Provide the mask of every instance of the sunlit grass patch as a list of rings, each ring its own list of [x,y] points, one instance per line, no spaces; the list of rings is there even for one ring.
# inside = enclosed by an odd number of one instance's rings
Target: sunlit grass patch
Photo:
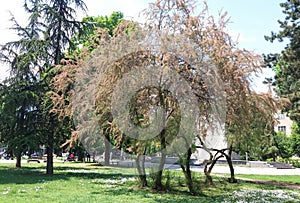
[[[240,174],[235,177],[247,178],[257,180],[265,180],[269,181],[282,182],[298,184],[300,185],[300,176],[298,175],[260,175],[244,174],[242,175]]]
[[[267,201],[277,202],[278,196],[287,197],[289,202],[298,202],[299,196],[299,191],[287,189],[281,187],[262,184],[254,184],[247,182],[240,181],[236,184],[229,184],[226,177],[222,177],[214,176],[214,186],[208,186],[204,184],[204,175],[201,173],[193,173],[196,187],[203,192],[198,196],[193,196],[189,194],[186,186],[184,177],[181,171],[166,170],[164,174],[163,182],[166,187],[163,191],[159,192],[154,190],[150,187],[140,189],[135,173],[135,169],[115,167],[108,167],[96,165],[77,163],[55,163],[55,174],[52,176],[45,175],[45,164],[24,164],[22,169],[15,169],[12,164],[0,164],[0,202],[18,202],[22,203],[49,202],[81,202],[85,203],[92,202],[131,202],[148,203],[153,202],[176,203],[191,202],[189,203],[202,202],[249,202],[264,198]],[[149,183],[151,186],[151,179],[149,176]]]

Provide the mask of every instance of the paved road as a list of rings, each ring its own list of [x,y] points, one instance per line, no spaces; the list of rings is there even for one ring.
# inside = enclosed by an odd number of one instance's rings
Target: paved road
[[[294,169],[280,169],[269,167],[258,167],[240,166],[235,166],[235,174],[253,174],[272,175],[300,175],[300,168]],[[230,170],[228,166],[226,165],[217,165],[213,168],[212,172],[215,173],[221,173],[230,174]],[[166,164],[165,167],[166,168],[177,170],[181,170],[180,166],[175,164],[171,165]],[[201,166],[193,166],[191,167],[193,171],[202,172],[203,172],[203,167]],[[124,165],[122,166],[125,166],[125,162]]]
[[[234,168],[235,170],[235,174],[252,174],[271,175],[300,175],[300,168],[292,169],[280,169],[268,167],[254,167],[240,166],[235,166]],[[215,173],[221,173],[230,174],[230,170],[228,166],[217,165],[213,168],[212,172]],[[203,167],[195,166],[193,166],[191,167],[193,171],[202,172],[203,172]],[[180,167],[175,165],[166,168],[181,170],[180,169]]]
[[[300,175],[300,168],[292,169],[279,169],[268,167],[255,167],[239,166],[235,166],[235,174],[253,174],[272,175]],[[216,165],[213,169],[212,173],[230,173],[230,171],[228,166]],[[181,170],[180,166],[178,165],[166,165],[166,168]],[[192,170],[194,171],[203,172],[203,167],[197,166],[192,166]],[[15,160],[0,160],[0,164],[3,163],[15,163]],[[22,163],[26,163],[26,160],[22,160]]]
[[[235,174],[252,174],[271,175],[300,175],[300,168],[292,169],[280,169],[268,167],[254,167],[240,166],[235,166],[234,168],[235,170]],[[224,165],[216,165],[211,172],[216,173],[230,174],[230,170],[228,166]],[[203,167],[197,166],[193,166],[191,167],[193,171],[202,172],[203,172]],[[177,165],[167,165],[166,168],[172,169],[176,169],[181,170],[181,168]]]
[[[300,175],[300,168],[294,169],[279,169],[268,167],[247,167],[235,166],[235,174],[253,174],[272,175]],[[212,172],[217,173],[230,173],[229,167],[227,166],[217,166],[213,168]]]

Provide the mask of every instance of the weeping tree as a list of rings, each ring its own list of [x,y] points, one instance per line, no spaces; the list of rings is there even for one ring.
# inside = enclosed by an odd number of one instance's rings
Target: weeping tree
[[[101,43],[96,51],[92,55],[94,58],[87,63],[83,63],[83,59],[87,56],[82,52],[75,64],[72,60],[66,61],[66,65],[60,67],[64,78],[60,83],[56,83],[58,88],[62,84],[65,86],[77,80],[77,85],[81,91],[75,96],[73,91],[68,92],[73,96],[73,102],[69,106],[65,106],[62,99],[55,97],[58,111],[63,115],[70,113],[83,120],[77,127],[77,131],[73,133],[73,139],[77,139],[83,136],[88,132],[95,130],[95,125],[102,127],[102,133],[110,132],[110,139],[116,141],[116,146],[122,148],[126,151],[137,155],[137,165],[139,168],[140,176],[143,181],[143,185],[147,185],[144,166],[139,166],[139,158],[148,153],[160,152],[162,156],[157,171],[157,177],[155,183],[157,189],[162,189],[161,179],[166,155],[169,153],[176,155],[176,147],[172,147],[170,152],[166,151],[167,146],[175,139],[178,129],[177,125],[179,108],[174,96],[172,97],[168,89],[171,84],[167,84],[163,81],[157,85],[148,85],[158,80],[149,81],[149,75],[143,72],[136,79],[148,80],[146,86],[137,92],[135,99],[129,101],[129,105],[130,111],[128,119],[133,121],[134,125],[131,133],[126,133],[118,127],[119,123],[113,120],[113,113],[111,108],[112,96],[116,97],[115,89],[118,81],[123,78],[123,74],[130,73],[139,74],[138,66],[153,66],[153,73],[162,77],[166,77],[163,72],[155,73],[155,71],[164,71],[176,70],[192,84],[193,80],[191,77],[192,67],[181,59],[173,54],[167,53],[161,53],[161,55],[156,55],[149,51],[145,48],[141,49],[137,46],[144,34],[139,27],[135,27],[135,23],[125,21],[116,28],[114,37],[109,36],[109,34],[103,30],[99,33]],[[160,125],[162,130],[157,134],[151,134],[151,131],[140,134],[134,127],[135,126],[144,129],[150,125],[153,120],[156,121],[154,128]],[[150,109],[148,105],[152,106],[156,106],[167,109],[162,120],[153,119],[153,116],[158,113],[156,108]],[[135,44],[131,48],[135,49],[125,51],[125,53],[121,53],[117,46],[113,48],[113,45],[121,45],[128,48],[127,43]],[[108,58],[104,55],[97,55],[97,53],[116,53],[117,59],[112,58]],[[91,80],[90,74],[100,76],[98,78]],[[98,116],[94,121],[90,118],[93,113]],[[148,135],[152,139],[146,140],[138,137],[147,137]],[[88,95],[81,90],[92,91]],[[138,32],[129,34],[130,30],[134,30]],[[178,91],[185,91],[182,85]],[[78,76],[71,74],[75,72],[79,72]],[[89,139],[90,141],[95,138],[90,135]],[[155,65],[164,67],[156,69]],[[96,106],[96,114],[94,111],[94,106]],[[138,81],[131,81],[129,82],[138,83]],[[97,95],[90,98],[89,95]],[[105,67],[98,67],[105,64]],[[116,50],[106,50],[112,48]],[[114,101],[119,101],[115,97]],[[104,61],[108,59],[112,61]]]
[[[156,27],[163,34],[162,30],[168,30],[166,36],[170,36],[173,30],[178,31],[175,33],[181,33],[201,51],[201,55],[196,52],[201,60],[203,66],[203,60],[208,59],[205,64],[208,68],[206,69],[202,67],[193,71],[195,79],[198,72],[203,83],[198,82],[199,86],[206,91],[201,92],[198,103],[202,104],[200,111],[203,116],[206,120],[200,120],[198,140],[199,147],[207,151],[209,158],[205,162],[205,173],[208,175],[217,159],[225,157],[228,162],[231,173],[231,182],[235,182],[234,175],[234,170],[231,159],[233,147],[242,141],[246,143],[251,134],[256,136],[257,140],[261,140],[261,134],[251,129],[251,125],[256,114],[259,113],[265,118],[269,118],[269,122],[265,125],[257,126],[260,131],[266,131],[271,129],[274,122],[273,116],[277,109],[277,103],[270,94],[258,95],[250,89],[251,78],[260,71],[263,64],[261,56],[255,54],[250,51],[238,48],[238,42],[233,41],[230,35],[225,31],[226,25],[229,19],[226,13],[221,13],[219,19],[216,20],[208,14],[208,9],[206,6],[197,17],[192,14],[194,2],[180,1],[158,1],[150,5],[150,9],[146,11],[148,17],[149,29]],[[178,46],[189,53],[194,53],[184,46]],[[223,142],[228,142],[226,147],[218,145]],[[208,86],[207,90],[202,86]],[[203,103],[207,105],[205,109]],[[209,165],[211,169],[207,170]],[[194,93],[198,96],[198,92]]]
[[[217,153],[226,156],[233,172],[231,158],[232,144],[231,140],[239,140],[241,135],[238,131],[221,137],[223,127],[228,127],[247,130],[247,114],[250,109],[250,101],[256,96],[250,90],[250,76],[260,70],[261,62],[260,57],[246,50],[239,50],[237,45],[224,30],[228,19],[224,13],[216,22],[209,14],[206,5],[199,15],[193,15],[194,2],[188,1],[159,0],[152,4],[144,11],[146,22],[142,27],[136,23],[123,20],[116,28],[112,37],[107,30],[97,30],[96,41],[92,39],[94,50],[91,54],[89,46],[75,56],[75,60],[66,60],[64,65],[59,67],[61,72],[59,80],[54,80],[54,85],[57,93],[70,84],[74,85],[74,89],[65,92],[71,100],[66,106],[64,97],[53,96],[56,111],[63,115],[67,114],[76,118],[77,127],[72,136],[71,140],[79,139],[97,143],[99,132],[118,148],[136,155],[136,162],[142,187],[147,185],[147,177],[145,173],[144,162],[145,155],[160,154],[160,159],[155,169],[154,187],[159,190],[163,189],[162,174],[167,156],[177,156],[186,178],[188,187],[191,193],[198,193],[195,189],[190,168],[190,160],[197,138],[202,145],[200,147],[207,150],[213,156]],[[223,149],[207,144],[212,135],[216,135],[212,140],[217,142],[227,140],[230,146]]]
[[[109,16],[90,16],[83,18],[82,22],[84,23],[83,31],[86,35],[76,35],[72,40],[76,47],[70,47],[65,57],[62,61],[62,65],[58,65],[57,68],[58,74],[51,80],[54,87],[54,91],[51,91],[51,98],[55,104],[50,111],[57,113],[59,120],[63,120],[68,119],[73,120],[72,103],[71,101],[76,77],[76,73],[78,69],[93,51],[95,51],[101,42],[103,33],[109,37],[113,35],[113,31],[118,24],[122,21],[124,15],[120,12],[114,12]],[[94,140],[82,137],[86,150],[93,153],[101,151],[105,148],[105,164],[108,165],[110,160],[111,145],[110,142],[109,129],[107,125],[104,129],[105,138],[104,142],[106,147],[103,147],[103,144],[96,139],[102,139],[102,136],[97,136]],[[72,138],[61,144],[69,149],[76,143],[81,143],[77,140]],[[77,132],[74,125],[72,129],[73,132],[72,137],[77,137]],[[100,131],[93,131],[95,134],[100,135]],[[92,132],[86,133],[87,135],[91,133]]]

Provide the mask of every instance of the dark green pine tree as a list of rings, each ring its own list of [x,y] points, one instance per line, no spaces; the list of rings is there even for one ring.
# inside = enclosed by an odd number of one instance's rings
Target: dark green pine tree
[[[9,42],[1,46],[0,59],[10,65],[11,69],[11,74],[10,79],[2,87],[6,90],[2,92],[1,98],[12,102],[12,96],[15,95],[16,101],[20,102],[14,107],[15,110],[9,112],[13,122],[17,122],[18,111],[22,110],[20,115],[23,120],[20,126],[28,126],[35,127],[44,135],[42,143],[47,146],[47,168],[46,173],[50,175],[53,174],[53,152],[56,140],[62,140],[58,137],[62,134],[59,129],[61,127],[67,129],[58,120],[56,115],[50,111],[52,108],[52,101],[49,96],[48,92],[52,90],[51,79],[56,73],[55,65],[60,63],[65,51],[70,47],[75,46],[71,39],[75,36],[83,34],[82,29],[83,23],[76,20],[76,9],[80,9],[86,12],[86,6],[82,0],[24,0],[24,7],[29,16],[28,24],[24,27],[20,26],[13,18],[14,23],[12,27],[21,38],[17,41]],[[26,111],[38,112],[39,119],[30,121],[26,115]],[[34,99],[28,96],[24,96],[25,99],[18,99],[20,90],[25,90],[28,94],[38,96]],[[2,111],[4,116],[9,111]],[[12,140],[14,135],[13,134],[8,138]],[[15,94],[8,95],[11,91]],[[14,123],[10,123],[12,127]]]
[[[0,89],[0,101],[1,105],[0,110],[0,139],[9,147],[8,151],[16,157],[16,167],[19,168],[21,167],[21,156],[23,152],[30,151],[35,151],[39,150],[40,138],[39,126],[40,114],[38,106],[39,104],[39,98],[37,94],[35,94],[34,85],[26,81],[22,80],[17,81],[16,82],[17,78],[10,78],[9,85],[2,85]]]
[[[39,13],[37,21],[39,22],[40,27],[44,27],[46,29],[43,32],[45,40],[49,42],[49,48],[48,52],[50,61],[49,62],[50,65],[59,64],[61,59],[63,58],[65,52],[68,47],[74,48],[75,46],[71,39],[76,35],[82,35],[86,34],[82,31],[83,23],[76,20],[76,13],[80,10],[86,12],[87,8],[85,4],[82,0],[30,0],[25,0],[25,9],[27,12],[32,14],[31,17],[32,18],[37,15],[34,13],[38,12]]]
[[[39,39],[38,30],[36,26],[28,27],[22,27],[12,18],[13,25],[11,29],[15,30],[20,39],[16,41],[9,42],[1,46],[0,55],[1,61],[10,65],[10,75],[9,79],[5,80],[1,86],[1,90],[0,95],[1,99],[0,118],[1,134],[0,139],[6,143],[9,147],[9,151],[17,157],[16,167],[21,167],[21,154],[31,149],[37,149],[40,142],[40,133],[39,122],[41,118],[40,97],[40,93],[38,90],[39,72],[43,66],[43,53],[46,51],[44,41]]]
[[[82,0],[52,0],[48,1],[44,0],[26,0],[24,6],[26,11],[31,14],[31,19],[35,19],[38,23],[39,27],[43,27],[41,33],[46,44],[47,51],[45,54],[45,60],[49,64],[45,64],[44,69],[40,76],[40,83],[44,93],[42,105],[43,107],[43,119],[46,136],[47,158],[47,164],[46,173],[51,175],[53,172],[53,154],[55,142],[62,139],[59,138],[61,134],[59,129],[61,126],[56,114],[51,111],[53,104],[48,92],[52,91],[51,80],[56,73],[55,65],[59,64],[67,49],[75,47],[72,38],[77,35],[81,35],[85,33],[82,31],[83,23],[76,20],[76,9],[79,9],[85,12],[87,8],[85,4]]]
[[[272,32],[271,36],[265,37],[268,41],[272,42],[276,40],[280,42],[287,42],[285,49],[280,53],[274,54],[270,54],[265,57],[265,60],[269,67],[273,68],[275,72],[275,90],[278,96],[288,98],[292,104],[286,109],[288,112],[290,117],[299,124],[300,122],[300,0],[288,0],[287,2],[279,4],[283,9],[285,16],[284,20],[279,20],[278,22],[280,25],[281,30],[277,33]]]

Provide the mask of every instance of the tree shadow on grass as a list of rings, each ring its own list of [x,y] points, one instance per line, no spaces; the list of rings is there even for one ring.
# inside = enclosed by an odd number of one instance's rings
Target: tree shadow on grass
[[[91,167],[87,166],[73,165],[55,166],[55,175],[49,176],[45,175],[45,165],[27,165],[20,169],[13,168],[12,165],[0,165],[0,184],[31,184],[40,183],[44,181],[49,182],[59,180],[67,180],[75,178],[82,179],[89,179],[90,184],[107,185],[112,187],[103,188],[99,191],[99,187],[95,187],[91,186],[90,191],[90,195],[96,197],[101,195],[104,193],[113,196],[129,196],[133,195],[133,198],[139,197],[142,199],[148,199],[152,202],[172,203],[193,202],[222,202],[228,198],[228,194],[232,193],[231,185],[224,184],[224,179],[218,181],[223,184],[216,187],[221,187],[221,189],[217,189],[214,192],[214,188],[205,193],[206,195],[193,196],[188,193],[186,189],[182,190],[180,188],[168,190],[161,192],[153,190],[149,188],[144,188],[142,189],[137,187],[137,180],[131,179],[136,177],[135,175],[122,173],[122,169],[121,168],[94,166]],[[248,184],[253,186],[255,185],[257,189],[270,190],[274,190],[279,188],[278,186],[270,185],[261,185],[239,181],[236,186],[244,186]],[[235,190],[240,188],[238,187],[234,187]]]
[[[84,167],[73,166],[75,167],[69,166],[62,166],[54,167],[55,173],[54,175],[45,175],[45,166],[24,166],[21,168],[15,168],[11,166],[7,165],[0,165],[0,184],[34,184],[43,181],[67,180],[71,178],[99,179],[111,179],[111,180],[124,178],[125,177],[135,177],[135,175],[129,174],[125,174],[119,173],[114,171],[109,168],[92,168]],[[100,169],[102,171],[96,171]]]
[[[223,180],[215,181],[216,185],[214,186],[207,186],[203,185],[201,190],[205,191],[204,194],[200,194],[196,196],[191,195],[186,189],[185,191],[178,189],[172,188],[171,190],[163,191],[156,191],[146,187],[141,189],[136,186],[132,185],[126,185],[130,187],[127,187],[119,183],[114,184],[112,188],[108,188],[103,191],[107,194],[114,196],[129,196],[134,193],[134,196],[138,196],[142,199],[148,199],[152,202],[173,203],[192,202],[190,203],[199,202],[223,202],[227,200],[232,194],[233,196],[234,191],[242,190],[246,185],[249,190],[255,189],[253,190],[270,190],[270,191],[274,190],[283,189],[283,188],[279,186],[269,185],[263,185],[251,183],[247,183],[243,181],[238,181],[240,182],[233,185]],[[99,193],[95,192],[95,193],[91,192],[91,195],[96,195]]]
[[[194,196],[189,193],[190,192],[182,191],[177,191],[175,190],[160,192],[147,188],[139,189],[141,188],[127,187],[117,187],[115,188],[111,188],[104,191],[106,195],[107,194],[115,196],[125,196],[130,197],[131,193],[135,199],[137,195],[138,197],[139,195],[141,202],[148,199],[152,201],[150,202],[171,203],[183,203],[208,202],[210,203],[215,202],[224,202],[224,201],[227,197],[227,195],[216,195],[212,194],[208,196],[206,195],[202,195]],[[98,193],[96,192],[91,192],[91,195],[98,195]]]

